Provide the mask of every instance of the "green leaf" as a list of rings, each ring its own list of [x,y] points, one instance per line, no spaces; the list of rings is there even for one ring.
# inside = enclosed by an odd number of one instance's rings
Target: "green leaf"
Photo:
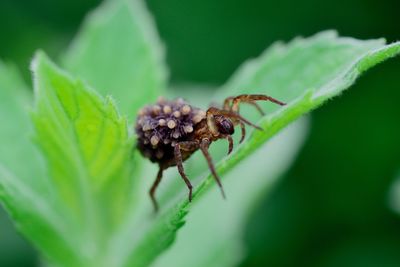
[[[63,61],[68,70],[87,82],[103,94],[109,94],[113,96],[122,112],[132,118],[143,104],[153,101],[160,95],[165,87],[167,72],[164,63],[164,50],[155,30],[154,23],[141,0],[130,1],[126,0],[105,1],[102,6],[88,16],[80,32],[65,56]]]
[[[41,175],[40,171],[42,166],[38,154],[30,140],[30,136],[32,129],[29,116],[30,102],[32,97],[17,69],[13,66],[7,65],[0,62],[0,119],[1,123],[0,132],[0,162],[16,174],[27,179],[31,179],[32,172],[37,176]],[[37,180],[28,181],[32,187],[36,185]]]
[[[71,256],[71,248],[65,238],[63,230],[63,219],[50,204],[53,198],[45,172],[42,160],[30,139],[32,131],[29,114],[31,96],[19,73],[14,67],[0,63],[0,119],[2,123],[0,130],[0,198],[4,206],[15,222],[17,229],[27,237],[37,248],[41,249],[48,258],[59,257],[67,257],[66,262],[75,263]],[[46,196],[47,200],[43,200],[42,196]]]
[[[104,99],[91,90],[84,83],[74,79],[59,69],[42,53],[38,53],[34,59],[33,66],[36,105],[33,117],[37,135],[36,139],[48,163],[52,186],[57,196],[56,203],[61,214],[63,214],[69,238],[75,245],[75,256],[79,264],[73,266],[104,266],[101,260],[108,239],[112,233],[121,222],[130,206],[134,187],[131,178],[131,170],[133,166],[131,161],[132,141],[128,136],[126,120],[119,115],[112,100],[108,98]],[[69,266],[58,257],[58,263],[64,266]]]
[[[233,77],[228,83],[219,89],[215,98],[220,100],[228,96],[245,93],[265,93],[288,103],[286,107],[278,107],[272,104],[266,104],[262,107],[269,113],[258,122],[265,131],[253,131],[244,143],[237,148],[231,155],[219,161],[217,165],[217,170],[220,175],[224,176],[247,157],[254,152],[273,136],[293,121],[350,87],[361,74],[371,67],[387,59],[396,55],[400,52],[400,43],[385,45],[383,40],[360,41],[350,38],[338,38],[334,32],[324,32],[307,39],[297,38],[288,45],[276,44],[257,59],[245,64]],[[159,193],[165,210],[158,220],[151,225],[147,222],[142,224],[147,226],[141,231],[143,238],[137,238],[132,242],[134,229],[138,227],[137,223],[128,224],[126,230],[121,232],[119,241],[120,246],[130,246],[132,251],[126,250],[126,262],[121,266],[146,266],[156,258],[174,239],[174,233],[184,222],[184,218],[190,207],[187,197],[187,190],[181,182],[178,197],[167,194],[169,187]],[[190,176],[195,183],[194,204],[206,196],[210,188],[216,188],[212,175],[208,175],[205,179],[194,179]],[[186,247],[196,250],[196,243],[186,243],[179,248]],[[229,224],[223,217],[216,214],[215,220],[222,220]],[[228,186],[230,182],[223,177],[223,183]],[[154,168],[151,176],[156,176]],[[248,198],[248,195],[241,195],[242,198]],[[253,118],[251,113],[244,113]],[[265,188],[265,184],[259,186]]]

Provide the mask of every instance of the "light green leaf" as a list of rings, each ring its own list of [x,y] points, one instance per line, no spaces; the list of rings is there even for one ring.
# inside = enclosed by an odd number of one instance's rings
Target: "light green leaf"
[[[32,97],[27,87],[24,83],[18,71],[15,67],[0,62],[0,119],[1,123],[0,132],[0,162],[10,170],[11,170],[17,175],[23,177],[28,181],[31,187],[38,183],[37,178],[32,178],[32,176],[42,176],[41,170],[43,166],[33,145],[30,139],[30,134],[32,134],[32,129],[29,116],[29,111]]]
[[[66,262],[75,263],[71,253],[71,248],[67,243],[62,229],[64,224],[62,218],[50,204],[53,198],[41,158],[35,148],[30,139],[32,131],[29,114],[31,96],[19,73],[14,67],[0,63],[0,120],[3,124],[0,128],[0,197],[4,206],[15,222],[17,229],[27,237],[37,248],[41,249],[48,258],[61,257],[66,257]],[[46,197],[45,201],[42,196]]]
[[[228,96],[246,93],[261,93],[270,95],[289,104],[282,108],[271,104],[262,105],[269,114],[257,122],[265,131],[253,131],[244,143],[240,146],[228,157],[221,160],[217,165],[218,173],[223,176],[263,145],[269,139],[297,118],[317,107],[334,96],[338,95],[353,84],[358,77],[365,71],[376,64],[396,55],[400,52],[400,43],[385,45],[384,40],[361,41],[350,38],[338,38],[334,32],[325,32],[307,39],[297,38],[288,45],[276,44],[257,59],[245,64],[233,77],[230,81],[219,90],[215,98],[220,100]],[[173,240],[176,229],[184,223],[184,218],[190,206],[187,197],[187,191],[182,182],[179,191],[175,196],[166,193],[172,190],[168,187],[159,194],[163,204],[164,211],[160,218],[149,227],[150,223],[143,223],[142,238],[135,238],[133,243],[133,236],[128,234],[138,227],[137,222],[128,224],[126,230],[121,232],[118,246],[130,246],[132,251],[127,248],[126,262],[123,266],[146,266]],[[190,178],[195,182],[194,204],[205,196],[207,191],[215,185],[212,175],[208,175],[206,179]],[[196,243],[184,244],[196,251]],[[229,185],[229,181],[223,178],[223,183]],[[224,220],[224,218],[217,216],[216,220]],[[151,176],[155,176],[156,171],[154,168]],[[159,242],[166,239],[170,242]],[[254,119],[251,114],[245,114]],[[248,198],[247,194],[241,197]]]
[[[143,104],[153,101],[160,95],[165,87],[167,72],[164,63],[164,50],[155,30],[154,23],[141,0],[119,0],[113,1],[109,0],[88,16],[80,32],[65,56],[63,60],[67,69],[71,72],[87,82],[102,93],[112,95],[122,112],[132,118]]]
[[[75,257],[79,259],[79,266],[104,266],[101,260],[108,238],[123,219],[127,210],[130,206],[133,193],[131,174],[132,165],[131,154],[133,143],[128,137],[127,125],[126,120],[119,115],[112,100],[108,98],[104,99],[91,90],[83,83],[70,77],[59,69],[42,53],[38,53],[33,63],[34,82],[36,106],[33,117],[37,135],[37,141],[41,148],[48,164],[53,189],[58,197],[57,202],[67,224],[69,237],[76,246]],[[58,259],[60,264],[67,266],[62,259]]]

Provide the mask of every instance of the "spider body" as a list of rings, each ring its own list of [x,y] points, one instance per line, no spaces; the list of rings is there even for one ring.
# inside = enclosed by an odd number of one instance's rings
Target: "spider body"
[[[189,104],[182,99],[178,99],[170,101],[160,98],[156,104],[147,106],[140,110],[138,116],[136,123],[135,130],[138,136],[137,147],[142,154],[153,162],[159,164],[159,170],[155,181],[149,192],[156,211],[158,206],[155,196],[155,191],[159,184],[162,178],[163,171],[169,167],[173,166],[177,166],[179,173],[189,189],[189,202],[192,198],[192,186],[184,171],[183,162],[189,158],[193,153],[200,149],[205,157],[210,169],[224,196],[223,188],[208,151],[209,145],[213,142],[219,139],[227,139],[229,146],[228,154],[233,150],[233,140],[231,136],[234,134],[234,127],[240,124],[242,136],[240,142],[244,141],[245,133],[245,124],[252,126],[258,129],[261,129],[239,115],[239,106],[240,102],[248,103],[254,106],[263,114],[263,112],[255,101],[260,100],[270,101],[284,106],[284,103],[265,95],[240,95],[236,97],[230,97],[225,100],[223,109],[212,107],[204,111]]]

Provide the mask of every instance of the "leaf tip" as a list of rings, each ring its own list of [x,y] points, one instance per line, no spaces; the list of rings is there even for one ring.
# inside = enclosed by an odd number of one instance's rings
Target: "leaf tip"
[[[40,50],[37,50],[34,54],[33,58],[31,61],[30,66],[31,76],[32,78],[34,95],[36,96],[38,93],[38,87],[39,89],[38,83],[38,79],[37,74],[40,64],[40,63],[44,57],[46,57],[44,52]]]
[[[38,68],[41,62],[44,61],[49,60],[45,52],[41,50],[37,50],[34,54],[33,58],[30,65],[30,70],[33,72],[35,72]]]

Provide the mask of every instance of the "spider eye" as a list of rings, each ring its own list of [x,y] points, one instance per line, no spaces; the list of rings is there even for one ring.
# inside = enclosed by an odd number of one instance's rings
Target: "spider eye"
[[[224,119],[219,120],[217,124],[218,130],[221,134],[227,134],[232,135],[234,132],[234,127],[232,122],[231,121],[231,120],[223,118]]]

